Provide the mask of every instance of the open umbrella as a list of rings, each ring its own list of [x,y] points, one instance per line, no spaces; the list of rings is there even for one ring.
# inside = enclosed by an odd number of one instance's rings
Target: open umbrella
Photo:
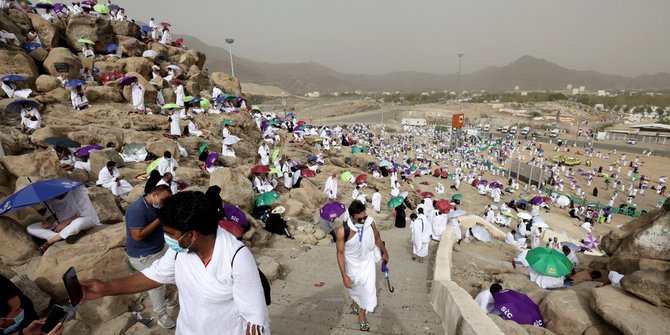
[[[199,106],[205,110],[209,110],[211,106],[211,102],[210,101],[206,99],[203,99],[199,101]]]
[[[302,169],[301,172],[301,176],[308,178],[311,178],[316,176],[316,172],[310,169]]]
[[[223,144],[228,145],[232,145],[240,142],[240,140],[237,136],[231,135],[230,135],[223,139]]]
[[[51,179],[49,180],[37,181],[26,186],[6,199],[0,206],[0,215],[4,214],[10,211],[17,209],[34,205],[44,201],[49,200],[66,193],[77,187],[81,186],[84,183],[67,179]]]
[[[251,172],[255,174],[263,173],[267,173],[271,170],[270,169],[268,165],[257,165],[251,168]]]
[[[43,46],[39,43],[35,42],[25,42],[22,46],[25,51],[29,52],[29,53],[42,47]]]
[[[434,196],[435,195],[431,192],[428,191],[420,193],[420,195],[424,198],[433,198]]]
[[[395,208],[403,204],[405,198],[398,196],[391,198],[387,204],[387,206],[391,208]]]
[[[95,11],[101,14],[108,14],[110,13],[110,9],[105,5],[101,4],[98,4],[93,7],[94,11]]]
[[[140,29],[144,32],[151,32],[155,30],[151,27],[147,25],[143,25],[139,27],[141,28]]]
[[[590,234],[589,234],[582,241],[585,247],[592,249],[597,249],[599,244],[597,238],[594,236]]]
[[[36,109],[39,107],[39,103],[36,101],[32,100],[20,99],[21,100],[16,100],[8,104],[4,109],[8,112],[19,113],[23,110],[23,105],[26,104]]]
[[[543,203],[544,201],[543,197],[541,196],[534,196],[530,201],[531,204],[535,205],[539,205]]]
[[[382,160],[379,164],[380,167],[389,167],[387,168],[393,167],[393,165],[390,161],[386,160]]]
[[[502,215],[507,217],[511,217],[513,216],[513,212],[509,210],[501,212]]]
[[[247,220],[245,212],[238,207],[232,204],[226,204],[223,208],[225,214],[224,217],[228,220],[236,223],[241,226],[248,226],[249,224]]]
[[[150,58],[152,59],[159,55],[158,54],[156,51],[152,50],[146,50],[142,53],[142,57]]]
[[[527,253],[526,258],[531,268],[545,275],[556,277],[562,277],[570,274],[573,268],[573,264],[562,252],[552,248],[537,247],[532,249]]]
[[[164,27],[171,27],[171,24],[167,22],[161,22],[160,25]]]
[[[539,307],[527,296],[522,293],[509,289],[494,293],[495,308],[503,319],[512,320],[520,324],[524,324],[533,325],[539,327],[545,327],[544,322]]]
[[[114,53],[118,49],[118,45],[111,43],[113,44],[109,44],[106,48],[106,51],[109,53]]]
[[[208,142],[204,142],[199,148],[197,152],[197,155],[195,156],[200,156],[205,150],[206,148],[207,150]]]
[[[532,215],[526,212],[520,212],[516,215],[520,218],[524,220],[530,220],[532,219]]]
[[[77,148],[81,146],[81,144],[75,141],[66,138],[56,137],[48,137],[50,138],[46,138],[45,142],[54,146],[58,147]]]
[[[44,9],[48,11],[53,9],[53,4],[47,3],[38,3],[35,7],[37,8]]]
[[[82,86],[86,85],[86,82],[84,80],[78,79],[70,79],[72,80],[67,80],[67,81],[64,86],[67,87],[75,87]]]
[[[566,246],[572,251],[576,252],[581,250],[581,247],[572,242],[566,241],[562,241],[560,242],[561,246]]]
[[[231,125],[235,124],[235,120],[228,119],[224,119],[221,123],[221,125]]]
[[[487,242],[491,241],[491,236],[489,232],[485,228],[481,226],[476,224],[470,228],[472,234],[476,239],[481,241],[483,242]]]
[[[351,172],[347,171],[345,171],[345,172],[341,174],[340,179],[341,180],[345,182],[348,182],[351,178],[353,176]]]
[[[244,231],[242,227],[239,225],[235,223],[228,220],[219,220],[218,225],[232,235],[239,239],[240,238],[244,235]]]
[[[278,149],[276,149],[272,152],[271,157],[272,162],[274,162],[278,159],[280,152],[280,150]]]
[[[405,191],[401,193],[398,195],[404,199],[406,199],[409,194],[409,192]]]
[[[355,181],[357,185],[358,184],[362,184],[366,182],[367,180],[367,175],[363,174],[358,176],[357,176]]]
[[[1,78],[0,77],[0,81],[4,82],[11,81],[25,81],[26,79],[26,78],[20,75],[12,74],[8,75],[7,75]]]
[[[78,157],[85,157],[89,156],[92,151],[100,150],[104,149],[104,147],[100,145],[94,144],[93,145],[89,145],[82,147],[75,152],[75,156]]]
[[[556,205],[560,206],[561,207],[565,207],[569,205],[570,203],[570,199],[567,197],[562,195],[556,199]]]
[[[340,216],[345,213],[346,209],[345,205],[337,201],[333,201],[326,204],[320,209],[320,217],[326,220],[332,221],[334,219]]]
[[[175,103],[167,103],[160,107],[163,109],[178,109],[183,108]]]
[[[181,68],[179,66],[172,64],[170,65],[169,66],[168,64],[167,69],[172,69],[177,71],[181,71]]]
[[[255,203],[257,207],[264,206],[268,206],[275,202],[275,201],[279,199],[280,195],[278,193],[274,192],[266,192],[259,195],[256,200]]]
[[[437,201],[436,200],[436,204],[438,209],[441,214],[448,213],[448,211],[452,208],[453,208],[451,204],[446,200],[442,199]]]
[[[133,83],[138,82],[138,78],[134,76],[125,76],[127,77],[123,77],[119,82],[120,85],[123,86],[131,85]]]
[[[210,167],[214,166],[214,164],[219,158],[219,153],[217,152],[211,152],[207,157],[205,161],[205,165],[206,167]]]
[[[189,96],[184,97],[183,100],[185,102],[190,102],[194,100],[196,98],[194,97],[189,95]]]
[[[81,44],[85,44],[92,45],[96,44],[91,40],[89,39],[78,39],[77,42]]]

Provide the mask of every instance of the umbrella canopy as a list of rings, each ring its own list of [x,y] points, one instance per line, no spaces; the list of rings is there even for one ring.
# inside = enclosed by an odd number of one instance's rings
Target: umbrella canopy
[[[255,174],[263,173],[267,173],[270,172],[270,169],[268,165],[257,165],[251,168],[251,172]]]
[[[139,27],[141,28],[140,29],[144,32],[152,32],[154,29],[151,27],[147,25],[143,25]]]
[[[583,239],[583,243],[585,247],[592,249],[597,249],[599,244],[597,238],[594,236],[590,234]]]
[[[160,25],[164,27],[171,27],[171,24],[167,22],[161,22]]]
[[[409,192],[405,191],[401,193],[398,195],[404,199],[406,199],[409,194]]]
[[[166,67],[169,69],[173,69],[174,70],[181,71],[181,68],[179,66],[172,64]]]
[[[489,232],[483,227],[479,225],[476,224],[470,228],[472,234],[476,239],[481,241],[483,242],[487,242],[491,241],[491,237]]]
[[[223,140],[223,144],[228,145],[232,145],[240,142],[240,139],[237,137],[233,135],[229,135]]]
[[[352,175],[353,176],[351,172],[347,171],[346,171],[340,175],[340,180],[347,182],[351,179]]]
[[[355,181],[357,185],[358,184],[362,184],[366,182],[368,176],[364,174],[357,176]]]
[[[127,77],[123,77],[119,82],[120,85],[123,86],[132,85],[130,84],[134,83],[138,82],[138,78],[134,76],[125,76]]]
[[[571,250],[576,252],[581,250],[580,246],[579,246],[572,242],[566,241],[562,241],[560,242],[561,246],[566,246]]]
[[[266,192],[259,195],[256,200],[255,203],[257,207],[264,206],[268,206],[275,202],[280,197],[278,193],[274,192]]]
[[[223,125],[232,125],[236,122],[233,120],[229,119],[225,119],[220,123]]]
[[[4,109],[8,112],[20,113],[23,108],[23,105],[26,104],[36,109],[39,107],[39,103],[37,101],[31,100],[19,99],[21,100],[16,100],[8,104]]]
[[[462,194],[455,194],[452,196],[452,200],[461,200],[463,196]]]
[[[303,176],[307,178],[311,178],[316,176],[316,172],[310,169],[304,169],[302,170],[301,171],[301,176]]]
[[[53,5],[54,3],[54,1],[52,0],[40,0],[38,4],[49,4]]]
[[[495,308],[499,313],[502,318],[515,321],[520,324],[526,324],[540,327],[544,327],[544,322],[539,307],[529,297],[522,293],[510,289],[497,292],[493,294],[495,302]]]
[[[524,220],[530,220],[532,219],[532,215],[526,212],[520,212],[516,215],[520,218]]]
[[[225,214],[224,217],[228,220],[233,222],[241,226],[248,226],[249,224],[247,220],[245,212],[238,207],[234,205],[230,204],[226,204],[223,208]]]
[[[534,196],[530,201],[531,204],[535,205],[539,205],[543,203],[544,202],[544,198],[541,196]]]
[[[550,228],[550,227],[547,223],[542,220],[539,220],[534,222],[533,221],[532,226],[535,227],[546,228]]]
[[[72,80],[67,80],[67,81],[64,86],[67,87],[77,87],[86,85],[86,83],[84,80],[78,79],[70,79]]]
[[[39,3],[34,7],[44,9],[48,11],[52,9],[53,9],[53,4],[47,3]]]
[[[184,97],[183,100],[185,102],[190,102],[194,100],[196,98],[194,97],[189,95],[189,96]]]
[[[235,223],[228,220],[220,220],[218,223],[221,228],[222,228],[232,235],[239,239],[240,238],[244,235],[244,231],[242,227],[239,225]]]
[[[93,7],[94,11],[95,11],[101,14],[109,14],[110,12],[110,10],[106,5],[102,4],[98,4]]]
[[[150,58],[154,58],[159,55],[158,54],[156,51],[152,50],[146,50],[142,53],[142,57]]]
[[[104,147],[100,145],[92,144],[94,145],[90,145],[82,147],[75,152],[75,156],[78,157],[85,157],[89,156],[92,151],[100,150],[104,149]]]
[[[208,142],[206,142],[202,144],[199,148],[197,152],[197,156],[200,156],[205,150],[206,148],[207,150]]]
[[[390,161],[386,160],[382,160],[379,164],[380,167],[386,167],[390,168],[394,166],[393,165]]]
[[[160,108],[165,109],[178,109],[182,108],[182,107],[174,103],[167,103]]]
[[[108,53],[112,53],[116,52],[117,48],[118,50],[118,45],[112,43],[107,46],[106,50]]]
[[[33,42],[25,42],[22,46],[24,50],[28,51],[26,52],[31,52],[38,49],[42,47],[43,46],[39,43]]]
[[[91,40],[89,39],[78,39],[77,42],[81,44],[85,44],[92,45],[96,44]]]
[[[26,78],[20,75],[12,74],[8,75],[7,75],[1,78],[0,77],[0,81],[6,82],[9,81],[25,81],[26,79]]]
[[[331,221],[335,219],[345,213],[346,209],[345,205],[337,201],[333,201],[326,204],[320,210],[320,217],[326,220],[330,220]]]
[[[426,191],[427,192],[423,192],[419,194],[424,198],[430,198],[434,197],[434,194],[432,192]]]
[[[453,208],[451,204],[446,200],[442,199],[435,202],[439,211],[442,214],[448,213],[448,211],[452,208]]]
[[[54,146],[60,147],[77,148],[81,146],[81,144],[75,141],[66,138],[54,137],[50,137],[45,140],[45,142]]]
[[[545,275],[556,277],[562,277],[570,274],[573,268],[573,264],[562,252],[552,248],[537,247],[537,248],[532,249],[527,253],[526,258],[531,268]]]
[[[44,201],[49,200],[66,193],[77,187],[81,186],[84,183],[67,179],[51,179],[32,183],[7,198],[0,206],[0,215],[1,215],[13,210],[37,204]]]
[[[465,215],[467,213],[463,210],[457,210],[455,211],[451,214],[452,219],[453,218],[455,218],[460,217]]]
[[[502,215],[507,217],[511,217],[513,216],[513,212],[509,210],[501,212]]]
[[[391,198],[387,204],[388,207],[393,208],[397,207],[403,204],[404,200],[406,200],[402,197],[398,196]]]
[[[206,109],[204,110],[209,110],[211,106],[211,102],[210,101],[206,99],[202,99],[199,103],[201,108]]]
[[[210,167],[214,166],[214,164],[219,158],[219,153],[217,152],[211,152],[207,157],[205,161],[205,165],[206,167]]]
[[[278,159],[280,152],[280,150],[278,149],[276,149],[272,152],[271,157],[272,162],[274,162]]]

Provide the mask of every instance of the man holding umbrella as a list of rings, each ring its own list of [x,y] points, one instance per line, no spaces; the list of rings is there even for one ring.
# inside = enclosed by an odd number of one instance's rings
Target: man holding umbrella
[[[97,214],[92,204],[84,187],[80,186],[45,202],[51,214],[41,222],[34,223],[27,227],[28,234],[38,238],[46,240],[46,242],[40,246],[40,250],[44,252],[55,243],[64,239],[68,243],[74,243],[78,238],[78,234],[95,226],[101,224]]]

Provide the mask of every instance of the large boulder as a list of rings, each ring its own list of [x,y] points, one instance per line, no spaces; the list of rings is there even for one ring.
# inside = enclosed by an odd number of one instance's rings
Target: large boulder
[[[522,325],[515,322],[516,321],[502,319],[500,316],[492,314],[488,315],[491,319],[502,331],[506,335],[555,335],[555,333],[550,330],[546,328],[529,325]]]
[[[91,170],[92,179],[97,179],[98,174],[104,166],[105,168],[108,161],[115,161],[117,164],[117,168],[120,168],[124,166],[124,161],[120,154],[113,148],[106,148],[108,149],[94,151],[90,154],[89,159]]]
[[[137,73],[141,75],[146,78],[150,76],[152,70],[153,62],[149,59],[145,57],[127,57],[129,58],[124,58],[119,61],[119,63],[123,63],[125,67],[124,68],[125,72],[130,73]]]
[[[670,329],[670,309],[662,307],[656,307],[629,294],[621,289],[609,285],[592,290],[593,295],[590,304],[591,308],[597,313],[606,321],[627,335],[656,334],[666,334],[668,329]]]
[[[623,239],[611,258],[610,265],[610,269],[625,274],[629,274],[633,271],[639,269],[632,266],[626,266],[625,264],[635,263],[635,259],[649,259],[662,261],[666,262],[670,261],[670,239],[668,239],[668,231],[670,231],[670,213],[662,210],[660,215],[654,215],[654,220],[636,230]]]
[[[141,56],[143,52],[147,49],[146,44],[133,37],[118,35],[119,46],[123,54],[129,57],[137,57]]]
[[[39,177],[43,179],[58,177],[64,175],[55,151],[50,150],[48,151],[40,151],[22,155],[0,157],[0,164],[2,164],[6,171],[10,173],[13,177],[28,176],[32,176]]]
[[[34,257],[38,256],[37,246],[26,232],[25,228],[15,221],[9,218],[0,215],[0,229],[2,230],[2,234],[0,234],[0,261],[4,264],[11,266],[16,266],[24,264],[31,260]]]
[[[90,103],[101,102],[118,102],[116,103],[124,102],[125,100],[120,89],[116,87],[110,86],[90,86],[85,89],[86,95]]]
[[[71,102],[69,89],[67,90],[62,87],[58,87],[58,88],[40,95],[35,98],[38,102],[47,105],[55,104],[64,105],[69,105]]]
[[[14,24],[20,30],[21,36],[16,35],[20,40],[23,36],[27,35],[28,31],[32,28],[32,24],[30,19],[25,11],[19,9],[13,8],[8,11],[7,14],[9,18]]]
[[[140,37],[140,28],[138,25],[131,21],[126,20],[122,21],[112,20],[112,27],[116,35],[120,35],[138,38]]]
[[[147,151],[151,152],[160,157],[162,157],[164,152],[169,151],[171,154],[173,159],[179,161],[181,157],[179,153],[179,150],[177,146],[177,142],[174,140],[163,138],[157,139],[155,138],[147,141],[146,146]],[[177,175],[179,172],[177,169]]]
[[[69,19],[65,34],[65,38],[68,46],[71,50],[80,51],[82,47],[78,40],[83,38],[92,40],[95,44],[93,48],[96,53],[106,53],[107,46],[111,44],[117,44],[117,38],[113,28],[111,22],[102,18],[91,15],[72,15]]]
[[[662,271],[647,269],[649,270],[640,270],[624,277],[621,281],[621,287],[627,291],[657,306],[664,307],[670,307],[670,271]]]
[[[200,91],[205,90],[209,90],[210,85],[209,83],[209,79],[199,72],[198,74],[191,76],[184,86],[185,90],[189,94],[194,96],[199,95]]]
[[[117,61],[97,61],[94,63],[94,67],[98,68],[100,73],[113,72],[120,71],[124,71],[125,65],[123,62]]]
[[[117,205],[113,194],[108,189],[100,187],[93,187],[88,189],[88,194],[93,206],[97,213],[101,223],[106,224],[112,224],[122,222],[125,217]]]
[[[44,61],[43,66],[47,73],[58,78],[62,73],[66,78],[71,79],[79,78],[82,67],[83,66],[81,60],[67,48],[55,48],[50,51],[48,56]]]
[[[32,25],[35,30],[38,34],[42,45],[46,48],[50,48],[59,47],[60,33],[57,27],[37,14],[28,14]]]
[[[601,239],[601,248],[610,256],[614,254],[624,239],[634,233],[638,230],[651,224],[665,212],[661,210],[654,210],[644,216],[641,216],[624,224],[616,229],[613,229]]]
[[[253,190],[253,186],[251,182],[244,173],[237,169],[225,168],[220,168],[210,174],[209,186],[218,185],[221,189],[220,195],[224,201],[235,205],[247,212],[251,212],[253,207],[256,195]]]
[[[38,77],[36,81],[36,87],[38,92],[42,93],[49,92],[57,88],[61,87],[61,83],[60,82],[56,77],[49,75],[45,75],[43,74]]]
[[[39,75],[38,69],[33,59],[26,53],[22,50],[16,50],[0,49],[0,77],[11,74],[17,74],[26,77],[29,82],[33,82]],[[0,92],[3,97],[5,92]]]
[[[25,42],[25,33],[20,28],[4,11],[0,11],[0,30],[4,30],[15,35],[21,45]]]
[[[221,72],[214,72],[210,74],[211,85],[217,85],[224,91],[228,93],[239,95],[241,94],[241,87],[238,78],[232,77],[228,74]]]

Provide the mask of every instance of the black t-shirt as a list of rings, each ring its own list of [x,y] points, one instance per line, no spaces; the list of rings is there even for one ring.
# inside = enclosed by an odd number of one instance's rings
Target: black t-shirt
[[[22,329],[26,327],[33,321],[37,319],[37,314],[34,309],[32,301],[19,290],[13,282],[4,276],[0,275],[0,304],[7,304],[9,299],[13,298],[18,296],[20,300],[20,306],[24,311],[24,320],[16,330],[17,331]],[[0,315],[0,317],[7,317],[6,313],[5,315]]]

